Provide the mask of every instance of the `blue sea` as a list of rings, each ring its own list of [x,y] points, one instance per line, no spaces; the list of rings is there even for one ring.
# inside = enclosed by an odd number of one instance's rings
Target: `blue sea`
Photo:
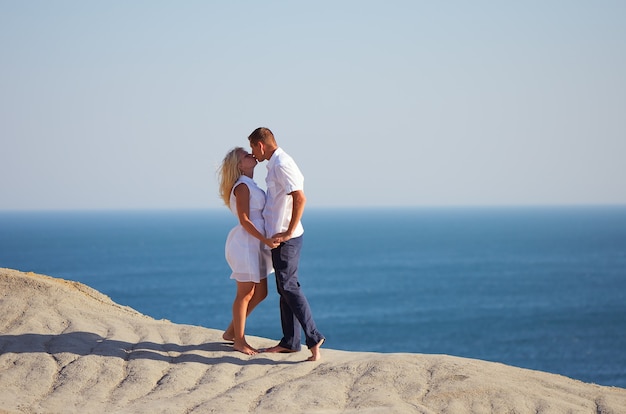
[[[565,375],[583,381],[626,388],[626,207],[503,208],[307,209],[303,221],[305,232],[299,277],[328,348],[361,351],[445,354],[480,359]],[[222,329],[229,324],[235,289],[224,255],[225,236],[236,223],[228,209],[194,211],[0,212],[0,266],[79,281],[145,314],[179,323]],[[281,334],[274,276],[269,277],[270,294],[248,319],[247,334],[280,340]]]

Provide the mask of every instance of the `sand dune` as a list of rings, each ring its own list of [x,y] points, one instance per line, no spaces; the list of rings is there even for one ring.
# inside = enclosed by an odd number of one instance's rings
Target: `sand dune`
[[[593,385],[552,374],[512,367],[501,364],[441,355],[361,353],[323,349],[323,361],[303,362],[310,353],[243,355],[221,340],[221,331],[157,320],[115,303],[104,295],[80,283],[7,269],[0,270],[0,412],[17,413],[423,413],[626,413],[626,389]],[[273,346],[277,340],[252,337],[248,341],[256,347]]]

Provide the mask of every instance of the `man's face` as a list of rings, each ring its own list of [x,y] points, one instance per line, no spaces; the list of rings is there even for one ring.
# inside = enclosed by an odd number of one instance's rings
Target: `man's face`
[[[260,162],[265,160],[265,150],[262,142],[259,142],[255,144],[251,142],[250,141],[250,146],[253,156]]]

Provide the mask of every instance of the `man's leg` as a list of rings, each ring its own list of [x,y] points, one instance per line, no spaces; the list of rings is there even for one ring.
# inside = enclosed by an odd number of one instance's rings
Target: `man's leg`
[[[298,279],[298,266],[303,240],[302,236],[289,240],[282,244],[280,251],[277,255],[280,263],[286,263],[285,272],[280,272],[281,276],[281,314],[283,305],[292,319],[289,321],[297,332],[296,336],[298,341],[298,349],[300,344],[300,326],[304,329],[306,338],[306,343],[309,348],[314,347],[322,341],[324,337],[317,329],[308,301],[301,289]],[[277,272],[277,284],[279,279]]]
[[[299,351],[301,348],[301,326],[290,305],[288,297],[291,285],[297,282],[297,262],[299,258],[301,243],[292,243],[290,239],[289,241],[272,250],[272,257],[276,278],[277,290],[280,297],[280,303],[281,325],[283,333],[283,337],[278,346],[284,348],[294,351]]]

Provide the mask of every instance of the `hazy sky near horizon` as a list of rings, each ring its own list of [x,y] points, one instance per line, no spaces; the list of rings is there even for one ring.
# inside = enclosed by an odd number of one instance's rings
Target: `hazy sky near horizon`
[[[259,125],[272,128],[280,145],[295,158],[304,174],[308,206],[331,207],[598,204],[626,204],[626,1],[449,1],[223,2],[201,1],[0,1],[0,210],[47,209],[218,208],[216,170],[226,152],[235,145],[248,147],[247,135]],[[264,188],[265,164],[258,165],[255,178]]]

